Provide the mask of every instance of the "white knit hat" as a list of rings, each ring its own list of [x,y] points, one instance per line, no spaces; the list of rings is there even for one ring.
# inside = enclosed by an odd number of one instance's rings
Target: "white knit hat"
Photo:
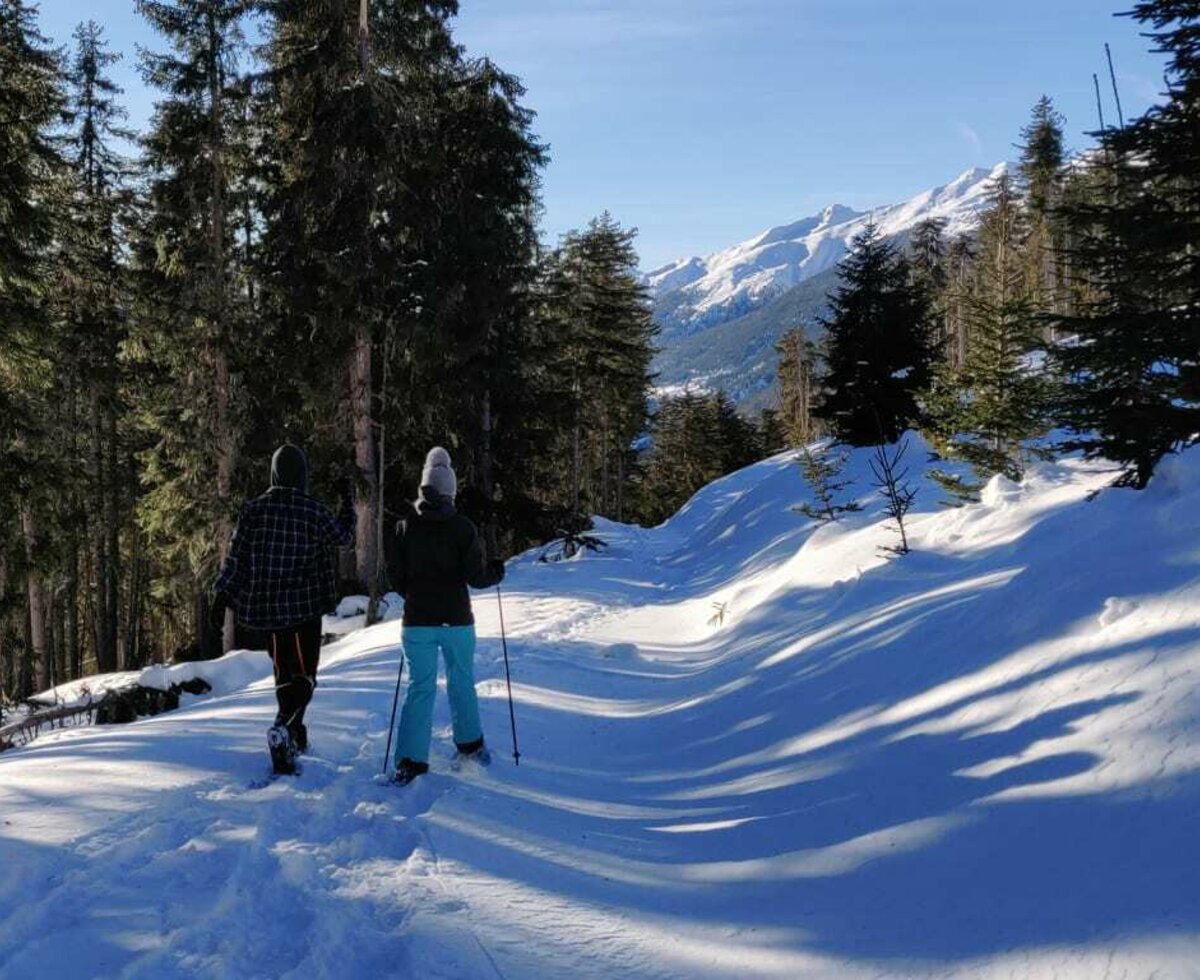
[[[421,481],[421,487],[432,487],[440,496],[453,501],[457,493],[457,478],[451,464],[450,454],[443,447],[434,447],[427,455],[422,474]]]

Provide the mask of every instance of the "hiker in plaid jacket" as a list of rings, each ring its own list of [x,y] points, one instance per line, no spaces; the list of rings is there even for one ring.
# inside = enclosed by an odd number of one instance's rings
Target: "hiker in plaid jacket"
[[[243,506],[226,560],[216,583],[211,615],[214,628],[221,629],[228,608],[242,626],[266,633],[275,671],[278,712],[275,725],[285,725],[300,752],[306,748],[307,733],[302,720],[315,688],[321,641],[321,617],[336,607],[336,549],[350,545],[354,537],[355,515],[348,480],[342,484],[340,509],[336,518],[324,505],[307,494],[308,462],[301,449],[290,445],[278,448],[272,459],[270,489]]]

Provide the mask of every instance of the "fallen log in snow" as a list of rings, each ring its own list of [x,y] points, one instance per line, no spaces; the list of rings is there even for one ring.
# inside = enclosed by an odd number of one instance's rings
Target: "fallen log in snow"
[[[162,688],[145,686],[136,683],[125,687],[110,689],[98,697],[66,704],[44,705],[33,698],[25,703],[30,710],[19,719],[0,727],[0,752],[29,743],[45,730],[93,724],[119,724],[131,722],[140,717],[155,715],[178,708],[181,693],[204,694],[212,690],[211,684],[203,678],[195,677]]]

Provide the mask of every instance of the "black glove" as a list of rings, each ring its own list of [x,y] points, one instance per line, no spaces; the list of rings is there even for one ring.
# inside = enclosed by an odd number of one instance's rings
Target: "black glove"
[[[498,558],[493,558],[488,561],[488,566],[489,577],[493,577],[498,585],[505,578],[506,567],[504,561]]]
[[[230,604],[228,595],[223,592],[218,592],[214,595],[209,612],[209,623],[213,630],[219,633],[223,631],[227,610]]]

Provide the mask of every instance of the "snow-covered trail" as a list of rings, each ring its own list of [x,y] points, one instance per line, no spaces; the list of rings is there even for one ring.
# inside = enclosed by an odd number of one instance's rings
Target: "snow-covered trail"
[[[494,766],[451,770],[445,701],[432,773],[404,790],[378,783],[399,640],[395,623],[359,631],[326,648],[310,725],[315,752],[300,777],[250,788],[266,769],[263,732],[273,710],[265,656],[262,681],[129,726],[64,732],[0,757],[0,976],[793,977],[1194,977],[1200,957],[1200,693],[1200,453],[1171,462],[1151,490],[1086,497],[1105,477],[1077,463],[1040,469],[1021,487],[994,482],[980,506],[938,512],[930,489],[913,521],[914,555],[888,565],[877,554],[888,533],[871,513],[820,531],[789,510],[805,493],[794,466],[771,460],[712,485],[663,529],[601,528],[610,550],[557,566],[517,561],[504,588],[523,762],[512,766],[494,594],[478,596],[480,690]]]

